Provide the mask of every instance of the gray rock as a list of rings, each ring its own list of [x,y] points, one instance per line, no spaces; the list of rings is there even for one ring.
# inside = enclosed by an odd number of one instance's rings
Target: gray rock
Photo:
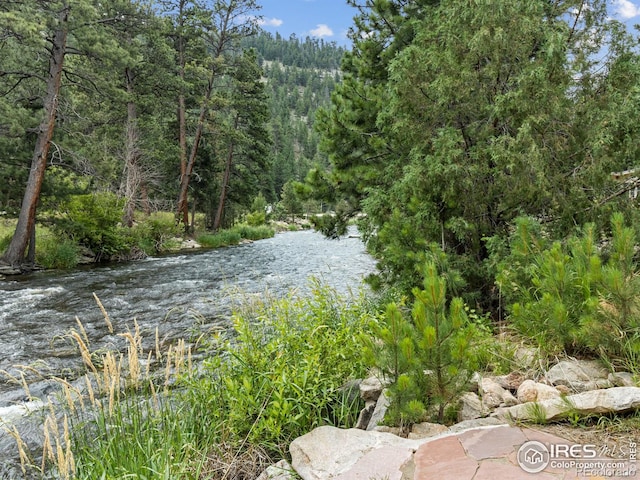
[[[509,390],[505,390],[505,392],[503,396],[503,400],[500,406],[505,406],[507,407],[515,405],[519,403],[517,399]]]
[[[376,402],[371,400],[366,402],[365,407],[360,411],[355,427],[359,429],[366,430],[368,425],[370,421],[376,406]]]
[[[295,472],[291,466],[287,461],[283,459],[277,463],[268,467],[256,480],[295,480],[297,477]]]
[[[388,394],[388,390],[384,389],[378,399],[374,410],[368,423],[367,430],[370,431],[379,425],[383,420],[385,416],[387,410],[390,404],[390,399]]]
[[[534,366],[539,355],[538,350],[530,347],[520,346],[515,350],[514,355],[514,359],[516,364],[524,369]]]
[[[525,380],[520,386],[517,391],[517,400],[521,403],[535,402],[560,397],[560,392],[555,387],[530,380]]]
[[[397,427],[382,425],[380,425],[375,427],[370,431],[388,433],[401,437],[406,438],[406,435],[402,434],[404,433],[402,428],[401,427]]]
[[[512,372],[507,375],[493,377],[496,382],[503,388],[515,392],[522,383],[526,378],[522,373],[516,372]]]
[[[569,413],[583,415],[615,413],[623,413],[640,408],[640,387],[614,387],[608,389],[594,390],[571,395],[561,398],[555,398],[541,401],[520,404],[503,410],[498,416],[502,418],[516,420],[542,420],[539,416],[544,414],[544,420],[549,421],[559,420],[566,417]]]
[[[359,385],[361,398],[366,401],[372,400],[377,401],[381,394],[383,390],[383,385],[379,378],[372,376],[362,381]]]
[[[467,392],[460,396],[459,400],[458,421],[472,420],[478,418],[487,416],[489,414],[489,410],[484,406],[478,395],[472,392]]]
[[[502,404],[507,393],[507,391],[503,388],[491,377],[484,377],[479,384],[479,393],[481,397],[483,405],[488,409],[492,409]]]
[[[405,439],[388,433],[367,431],[356,429],[340,429],[329,425],[317,428],[305,435],[294,440],[290,445],[290,451],[293,468],[303,480],[326,480],[348,472],[352,475],[355,469],[361,475],[356,478],[395,478],[400,479],[402,467],[424,441]],[[375,464],[375,458],[384,458],[384,465]],[[376,472],[367,470],[372,468],[383,469]]]
[[[612,383],[613,385],[618,387],[623,386],[637,386],[638,382],[634,378],[632,374],[628,372],[615,372],[608,375],[608,381]]]
[[[511,392],[505,389],[492,377],[484,377],[480,383],[480,395],[482,398],[482,403],[487,409],[491,409],[507,404],[514,405],[518,402]]]
[[[503,419],[496,417],[486,417],[470,420],[466,420],[455,424],[448,428],[451,433],[458,433],[463,431],[480,427],[490,426],[497,425],[506,424],[507,422]]]
[[[609,371],[598,361],[594,360],[564,360],[553,366],[546,374],[547,381],[553,385],[565,385],[575,392],[580,392],[587,391],[599,388],[607,388],[613,386],[608,380]]]
[[[449,431],[448,427],[444,425],[436,423],[424,422],[423,423],[415,424],[412,427],[411,431],[408,435],[408,439],[418,439],[431,437],[445,433]]]

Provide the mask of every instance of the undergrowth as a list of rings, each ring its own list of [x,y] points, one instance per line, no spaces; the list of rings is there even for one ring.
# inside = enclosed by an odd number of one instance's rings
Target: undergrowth
[[[373,318],[362,298],[347,299],[317,282],[312,282],[311,295],[303,297],[292,294],[283,299],[250,297],[233,313],[233,329],[224,333],[220,330],[203,336],[206,362],[197,365],[193,362],[191,347],[181,340],[163,352],[156,332],[156,347],[146,352],[142,346],[143,335],[135,322],[132,329],[119,334],[126,342],[126,352],[94,350],[81,323],[68,334],[77,347],[87,373],[74,383],[57,377],[60,394],[50,402],[42,427],[42,451],[31,452],[15,427],[3,427],[16,441],[25,477],[75,479],[207,479],[254,478],[268,465],[286,456],[289,441],[319,425],[353,426],[361,407],[359,396],[342,387],[348,379],[363,376],[365,367],[360,359],[360,333],[366,333]],[[96,298],[105,318],[106,326],[112,333],[113,327],[107,313]]]

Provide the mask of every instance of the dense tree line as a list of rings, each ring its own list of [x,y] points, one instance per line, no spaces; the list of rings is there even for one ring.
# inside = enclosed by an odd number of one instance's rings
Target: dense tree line
[[[612,210],[619,210],[635,216],[635,209],[625,193],[638,184],[616,182],[611,173],[637,166],[639,152],[640,59],[635,38],[622,24],[609,18],[606,0],[512,2],[485,0],[475,2],[426,0],[350,2],[360,10],[352,31],[353,48],[343,60],[344,81],[336,88],[331,107],[323,110],[318,120],[325,150],[331,157],[331,170],[314,172],[309,179],[324,196],[338,203],[337,217],[321,225],[328,234],[340,234],[348,217],[361,210],[367,214],[362,224],[371,249],[381,258],[379,280],[401,283],[405,291],[419,283],[420,268],[435,245],[451,254],[451,260],[464,274],[469,291],[482,306],[495,306],[498,300],[493,281],[496,261],[517,217],[527,215],[542,221],[550,236],[563,237],[585,222],[595,222],[599,230],[605,229]]]
[[[194,211],[205,212],[208,227],[214,229],[230,224],[260,196],[276,203],[287,181],[303,179],[311,165],[328,163],[318,152],[318,138],[312,127],[316,108],[326,103],[339,78],[337,71],[326,73],[326,68],[336,69],[344,52],[333,44],[308,39],[304,42],[260,33],[257,24],[258,3],[252,0],[159,0],[152,2],[129,0],[101,2],[90,0],[22,1],[0,4],[0,177],[0,209],[7,215],[20,215],[18,227],[4,259],[12,265],[22,264],[28,244],[34,247],[36,210],[55,223],[55,212],[64,210],[70,196],[107,191],[124,200],[121,224],[132,226],[137,211],[172,210],[186,231],[192,231]]]

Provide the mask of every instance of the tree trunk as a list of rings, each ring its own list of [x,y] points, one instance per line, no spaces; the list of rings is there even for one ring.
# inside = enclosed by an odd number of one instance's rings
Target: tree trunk
[[[136,104],[133,98],[134,92],[134,74],[128,67],[125,71],[126,88],[129,99],[127,105],[127,119],[125,145],[124,185],[121,189],[126,200],[125,211],[123,217],[123,224],[132,227],[134,221],[135,201],[141,181],[141,172],[139,164],[140,153],[139,146],[139,137],[137,123],[137,111]]]
[[[206,91],[201,107],[193,142],[184,173],[181,177],[179,195],[177,205],[177,213],[178,219],[185,211],[188,212],[188,189],[203,132],[211,97],[213,92],[215,81],[219,73],[219,68],[222,62],[222,55],[229,41],[229,34],[228,29],[232,18],[232,14],[237,6],[232,1],[225,14],[220,27],[216,44],[212,53],[213,63],[211,69]],[[188,214],[183,219],[185,231],[189,233]]]
[[[8,248],[2,259],[5,262],[15,267],[23,266],[24,262],[25,251],[35,228],[36,207],[38,202],[46,168],[49,149],[54,130],[64,60],[66,49],[68,19],[70,10],[69,5],[65,3],[63,8],[59,15],[59,23],[52,40],[49,61],[49,71],[46,83],[46,93],[44,99],[44,116],[37,130],[38,134],[32,158],[30,171],[15,232]]]
[[[235,142],[232,141],[230,144],[221,186],[221,191],[217,210],[215,220],[214,218],[213,230],[216,231],[220,228],[226,200],[228,187],[230,179],[231,168],[233,161]],[[237,129],[239,117],[237,114],[234,123],[234,129]]]
[[[181,81],[180,92],[178,100],[179,147],[180,151],[180,178],[181,186],[186,174],[187,166],[187,150],[186,111],[186,105],[185,96],[183,91],[184,87],[186,62],[185,54],[184,29],[184,10],[186,2],[182,1],[179,5],[179,37],[178,41],[179,75]],[[178,210],[178,215],[182,214],[182,221],[185,226],[188,225],[188,207],[185,201],[182,211]]]

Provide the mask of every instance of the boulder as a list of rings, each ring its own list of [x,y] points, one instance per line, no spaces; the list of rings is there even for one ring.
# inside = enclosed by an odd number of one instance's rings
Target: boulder
[[[367,426],[367,430],[372,430],[378,426],[383,420],[386,414],[386,412],[390,404],[390,400],[388,390],[383,390],[376,403],[376,405]]]
[[[383,386],[381,380],[374,376],[372,376],[362,381],[359,385],[361,398],[366,401],[377,401],[381,394],[383,390]]]
[[[559,397],[560,393],[557,389],[551,386],[533,381],[534,380],[524,380],[517,391],[517,400],[521,403],[535,402]]]
[[[553,385],[564,385],[574,392],[581,392],[603,388],[608,388],[613,385],[608,379],[609,371],[598,360],[564,360],[553,366],[546,374],[546,378],[549,383]]]
[[[504,409],[496,416],[500,418],[525,421],[530,420],[539,420],[552,421],[561,419],[570,414],[586,415],[599,414],[623,413],[640,408],[640,387],[614,387],[612,388],[588,391],[559,398],[554,398],[535,402],[525,403]],[[544,419],[540,418],[540,414],[544,414]]]
[[[539,356],[539,352],[535,348],[523,346],[520,346],[515,350],[514,355],[514,360],[516,364],[525,369],[535,366],[536,361]]]
[[[467,420],[471,420],[486,416],[489,414],[489,410],[484,406],[478,395],[472,392],[466,392],[459,398],[458,421],[461,422]]]
[[[449,430],[448,426],[436,423],[425,422],[421,423],[412,425],[411,431],[408,435],[408,439],[416,439],[427,438],[442,434],[448,432]]]
[[[424,441],[405,439],[389,433],[366,431],[358,429],[341,429],[330,426],[321,426],[295,440],[289,445],[293,468],[303,480],[326,480],[348,472],[351,478],[386,478],[400,480],[403,466],[411,460],[413,454]],[[378,465],[380,459],[384,459],[383,464]]]

